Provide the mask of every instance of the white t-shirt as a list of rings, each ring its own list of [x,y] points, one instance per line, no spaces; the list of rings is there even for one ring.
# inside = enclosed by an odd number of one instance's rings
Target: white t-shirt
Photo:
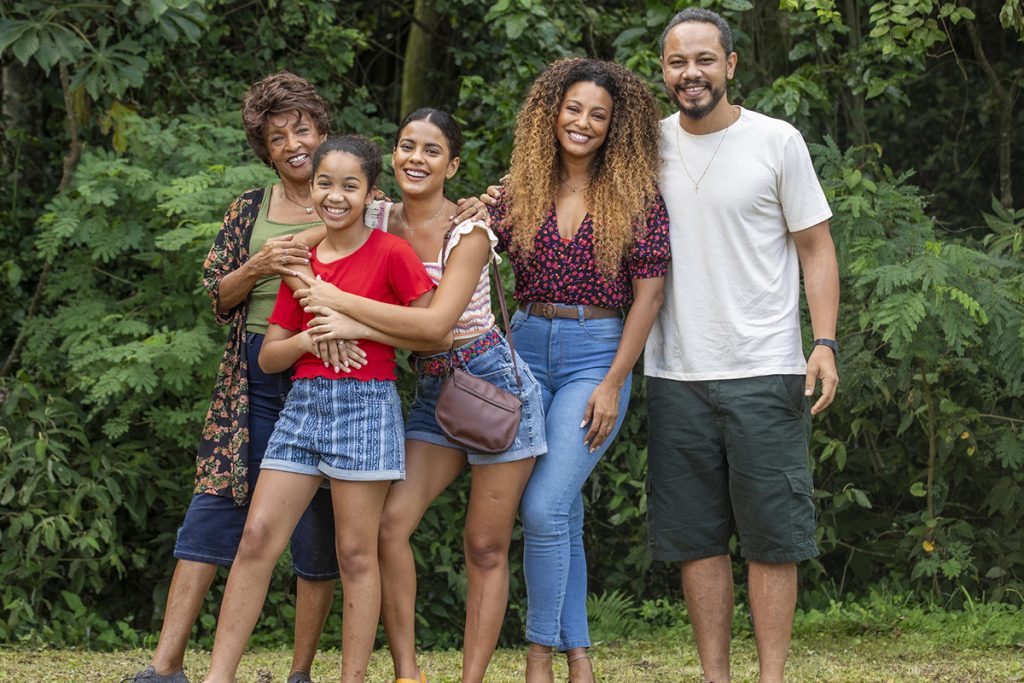
[[[832,215],[800,133],[786,122],[743,109],[730,128],[706,135],[691,135],[678,126],[678,112],[661,121],[661,191],[669,213],[672,260],[666,282],[666,300],[645,347],[645,375],[690,381],[806,373],[799,320],[800,272],[796,247],[789,235],[827,220]]]

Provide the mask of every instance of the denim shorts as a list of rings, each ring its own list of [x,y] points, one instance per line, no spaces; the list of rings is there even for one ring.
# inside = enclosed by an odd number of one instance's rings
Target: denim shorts
[[[231,498],[203,493],[194,495],[178,533],[173,553],[175,558],[230,567],[237,551],[248,512],[248,505],[237,506]],[[254,490],[259,475],[261,462],[276,421],[291,387],[287,372],[268,374],[262,372],[257,362],[264,335],[249,333],[247,339],[248,380],[250,405],[249,424],[250,435],[248,480],[250,493]],[[329,489],[320,489],[302,516],[291,538],[291,551],[294,573],[301,578],[314,581],[336,579],[339,575],[334,542],[335,534],[331,496]]]
[[[319,377],[295,381],[270,439],[261,468],[311,475],[323,475],[333,479],[360,481],[375,481],[404,479],[404,435],[400,400],[394,381],[382,380],[330,379]]]
[[[650,552],[655,560],[684,561],[729,554],[729,539],[734,530],[739,533],[741,555],[748,560],[765,563],[791,563],[817,556],[813,489],[808,458],[810,431],[809,403],[804,394],[804,375],[770,375],[759,377],[711,381],[682,381],[648,377],[649,452],[648,457],[648,521]]]
[[[522,402],[522,410],[519,428],[512,446],[503,453],[491,454],[467,451],[467,460],[472,465],[509,462],[536,456],[547,453],[543,407],[539,385],[525,362],[517,354],[517,362],[522,385],[521,390],[516,381],[510,348],[505,338],[499,336],[499,342],[479,355],[474,356],[465,363],[463,369],[519,397]],[[415,398],[410,408],[405,428],[406,438],[466,451],[463,447],[449,441],[436,421],[435,410],[441,388],[446,378],[428,375],[418,372]],[[447,356],[448,352],[419,358],[417,365]],[[462,348],[472,347],[479,339]]]

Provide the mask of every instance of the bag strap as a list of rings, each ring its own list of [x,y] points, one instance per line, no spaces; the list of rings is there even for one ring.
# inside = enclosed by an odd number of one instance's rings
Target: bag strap
[[[493,272],[504,328],[504,335],[509,345],[518,388],[522,391],[522,382],[518,367],[514,345],[509,329],[509,319],[503,286],[500,275],[498,262],[492,248],[488,243],[489,256],[488,265],[489,271]],[[441,277],[443,278],[446,262],[448,242],[456,226],[452,226],[446,233],[442,244],[441,259]],[[455,341],[453,337],[452,345],[449,354],[454,357],[455,351]],[[493,264],[493,268],[489,267]]]

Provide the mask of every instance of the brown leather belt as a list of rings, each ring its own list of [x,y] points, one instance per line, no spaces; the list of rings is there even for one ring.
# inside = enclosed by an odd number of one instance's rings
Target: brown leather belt
[[[556,318],[566,318],[575,319],[579,318],[579,309],[582,308],[583,319],[595,319],[621,317],[621,310],[585,305],[583,307],[534,302],[527,305],[526,310],[528,314],[549,319]]]

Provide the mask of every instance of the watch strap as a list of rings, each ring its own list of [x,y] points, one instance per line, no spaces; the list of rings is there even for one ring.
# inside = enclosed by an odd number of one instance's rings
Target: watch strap
[[[839,345],[837,341],[833,339],[823,338],[813,339],[812,348],[815,346],[826,346],[832,351],[834,355],[838,356],[839,350]]]

